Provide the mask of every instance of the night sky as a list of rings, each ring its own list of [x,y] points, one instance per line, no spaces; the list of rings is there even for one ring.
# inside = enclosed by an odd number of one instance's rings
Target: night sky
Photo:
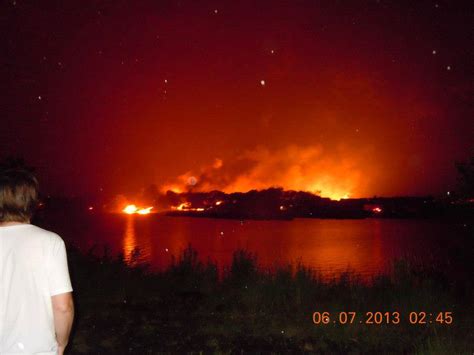
[[[38,169],[44,193],[104,195],[133,194],[153,183],[164,189],[204,191],[218,189],[229,192],[280,186],[289,189],[316,191],[333,198],[347,197],[440,194],[455,188],[456,172],[453,162],[466,159],[474,148],[473,99],[474,27],[473,2],[452,1],[275,1],[32,1],[1,1],[1,104],[0,156],[21,156]]]

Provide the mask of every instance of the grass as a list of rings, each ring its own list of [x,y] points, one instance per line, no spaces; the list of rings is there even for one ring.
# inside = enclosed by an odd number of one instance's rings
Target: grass
[[[107,251],[99,258],[92,251],[85,255],[72,247],[68,252],[76,306],[76,318],[68,354],[148,354],[171,353],[253,353],[383,354],[387,353],[424,354],[471,354],[473,349],[472,314],[473,285],[470,279],[453,279],[444,265],[415,265],[405,260],[394,261],[391,274],[374,277],[368,284],[349,271],[332,280],[323,280],[319,274],[302,265],[286,266],[271,270],[259,268],[257,256],[245,250],[235,251],[232,265],[219,274],[216,264],[200,261],[196,251],[189,246],[165,271],[150,272],[146,264],[140,263],[140,252],[135,252],[134,267],[129,267],[122,256],[113,259]],[[431,313],[453,312],[454,324],[431,323],[411,325],[407,317],[411,311]],[[336,319],[339,312],[358,312],[354,324],[313,324],[312,315],[314,311],[331,313],[331,320]],[[398,311],[402,317],[399,324],[363,324],[368,311],[377,312]]]

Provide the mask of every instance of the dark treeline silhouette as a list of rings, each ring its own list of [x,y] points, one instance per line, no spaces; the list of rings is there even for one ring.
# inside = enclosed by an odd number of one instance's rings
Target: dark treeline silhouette
[[[337,201],[321,197],[308,192],[298,191],[286,191],[280,188],[270,188],[261,191],[254,190],[244,193],[239,192],[227,194],[221,191],[176,193],[169,190],[166,194],[157,194],[138,200],[145,206],[154,205],[154,211],[171,216],[184,216],[213,218],[271,220],[269,219],[290,220],[294,218],[319,218],[342,219],[377,218],[444,218],[465,221],[473,220],[474,212],[474,200],[451,193],[440,198],[428,197],[377,197],[353,199],[344,199]],[[97,201],[92,202],[80,197],[43,197],[38,213],[42,215],[67,210],[74,213],[121,212],[124,206]],[[89,210],[90,205],[94,206],[93,211]]]
[[[474,198],[474,154],[468,161],[464,162],[457,162],[456,165],[458,172],[459,188],[458,188],[460,195],[471,199]]]
[[[281,188],[270,188],[265,190],[254,190],[244,193],[232,193],[228,194],[218,191],[203,193],[188,192],[179,194],[169,191],[164,195],[156,198],[155,202],[165,209],[169,209],[168,215],[180,215],[219,218],[260,219],[324,218],[361,218],[374,217],[397,218],[431,218],[444,216],[449,217],[463,217],[472,213],[474,208],[474,204],[467,200],[452,197],[437,199],[430,197],[379,197],[352,199],[344,199],[337,201],[302,191],[286,191]],[[181,204],[180,210],[175,208]]]

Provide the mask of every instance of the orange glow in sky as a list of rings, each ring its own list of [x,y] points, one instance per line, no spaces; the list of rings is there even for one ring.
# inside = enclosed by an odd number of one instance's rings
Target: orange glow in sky
[[[464,161],[472,150],[472,75],[467,75],[473,62],[468,40],[472,27],[465,11],[454,1],[447,1],[438,9],[424,1],[401,2],[313,1],[261,1],[220,1],[218,15],[197,0],[178,7],[175,1],[130,2],[130,6],[115,6],[106,1],[107,16],[101,16],[100,25],[91,25],[98,20],[82,8],[82,2],[66,1],[69,10],[61,13],[63,19],[58,28],[56,3],[33,2],[22,14],[5,16],[7,34],[12,46],[4,85],[15,99],[5,96],[6,104],[0,151],[5,156],[28,152],[27,159],[34,166],[44,166],[44,190],[54,195],[73,191],[75,195],[112,197],[117,194],[132,195],[151,185],[180,193],[219,190],[228,193],[267,189],[272,187],[311,192],[337,200],[345,197],[400,196],[444,193],[456,187],[455,161]],[[25,126],[24,119],[34,113],[37,120]]]
[[[366,191],[367,178],[362,179],[363,169],[367,172],[371,168],[363,167],[355,156],[341,148],[338,156],[327,152],[320,146],[303,146],[292,145],[276,150],[270,150],[263,147],[248,151],[232,160],[215,159],[214,163],[185,173],[161,187],[163,193],[169,190],[176,192],[190,191],[199,192],[208,192],[214,190],[219,190],[227,193],[240,192],[246,192],[254,189],[261,190],[271,187],[281,187],[286,190],[306,191],[335,200],[339,200],[363,195]]]

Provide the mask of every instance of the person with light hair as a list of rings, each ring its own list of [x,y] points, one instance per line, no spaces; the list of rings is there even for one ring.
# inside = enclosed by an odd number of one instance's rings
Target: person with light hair
[[[0,355],[25,354],[48,355],[62,355],[68,343],[74,317],[74,305],[64,240],[58,235],[31,224],[31,219],[38,202],[38,181],[31,170],[24,167],[14,166],[9,167],[4,164],[0,168]]]

